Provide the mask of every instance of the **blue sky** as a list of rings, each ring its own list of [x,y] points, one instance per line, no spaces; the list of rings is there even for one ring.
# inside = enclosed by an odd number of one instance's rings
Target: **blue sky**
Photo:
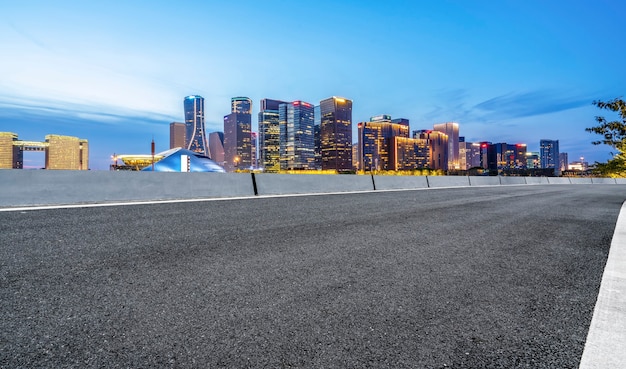
[[[608,160],[611,149],[589,144],[595,137],[583,129],[595,125],[594,115],[612,116],[593,107],[592,101],[624,96],[626,48],[626,3],[620,0],[431,1],[198,1],[16,1],[0,0],[0,131],[16,132],[23,140],[43,140],[46,134],[64,134],[89,139],[91,169],[107,169],[112,153],[148,153],[153,136],[158,152],[169,148],[169,122],[183,120],[183,96],[198,94],[205,98],[207,131],[221,131],[233,96],[249,96],[254,102],[253,131],[261,98],[316,102],[334,95],[353,99],[353,124],[382,113],[410,119],[411,129],[429,129],[436,123],[456,121],[467,140],[528,144],[529,150],[538,151],[539,139],[558,139],[572,162],[583,155],[590,162]],[[43,154],[29,153],[26,165],[43,166]]]

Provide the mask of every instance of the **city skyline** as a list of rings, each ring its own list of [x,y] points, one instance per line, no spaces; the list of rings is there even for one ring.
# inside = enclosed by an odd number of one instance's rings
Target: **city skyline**
[[[197,16],[205,21],[190,24],[183,7],[165,2],[114,2],[103,4],[63,0],[52,4],[34,1],[5,4],[0,15],[0,39],[11,57],[0,59],[0,69],[5,72],[0,83],[0,131],[19,132],[24,139],[35,139],[49,133],[82,137],[90,140],[90,167],[107,170],[112,153],[147,153],[153,136],[159,152],[169,148],[169,123],[185,121],[180,99],[195,94],[205,97],[206,134],[223,130],[223,120],[233,96],[248,96],[253,102],[252,115],[257,116],[262,98],[317,103],[331,95],[352,99],[352,136],[356,138],[356,124],[380,114],[409,118],[412,130],[429,129],[438,123],[459,122],[461,135],[469,142],[484,141],[528,144],[529,151],[539,151],[540,139],[559,140],[561,151],[569,153],[570,161],[583,156],[590,162],[608,160],[611,147],[590,145],[595,138],[583,129],[595,125],[594,116],[603,114],[591,102],[622,96],[626,78],[619,65],[626,53],[619,38],[626,29],[620,18],[626,6],[616,1],[572,1],[564,9],[560,3],[467,1],[420,2],[395,1],[364,5],[360,2],[301,2],[307,17],[284,17],[284,3],[278,1],[211,4],[192,2]],[[248,35],[237,42],[231,42],[240,35]],[[255,118],[251,130],[258,130]],[[44,160],[36,155],[29,160]],[[241,6],[246,12],[234,12]]]

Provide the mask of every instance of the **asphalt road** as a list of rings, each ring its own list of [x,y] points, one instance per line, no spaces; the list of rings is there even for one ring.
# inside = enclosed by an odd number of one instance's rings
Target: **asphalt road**
[[[67,367],[145,368],[149,367],[320,368],[576,368],[579,363],[620,206],[626,198],[626,185],[547,185],[449,189],[90,208],[0,213],[0,368]]]

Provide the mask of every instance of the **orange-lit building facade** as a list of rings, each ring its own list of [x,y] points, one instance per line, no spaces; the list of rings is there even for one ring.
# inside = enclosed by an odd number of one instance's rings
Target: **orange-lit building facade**
[[[413,139],[419,139],[426,140],[429,151],[429,155],[428,168],[431,169],[448,171],[448,155],[449,151],[448,142],[448,136],[442,132],[434,130],[418,130],[413,132]]]
[[[372,117],[369,122],[362,122],[357,124],[358,132],[358,144],[359,170],[371,171],[380,170],[394,170],[394,165],[391,160],[391,152],[396,150],[392,145],[392,137],[399,137],[409,138],[409,126],[404,124],[397,123],[393,123],[390,116],[386,115]]]

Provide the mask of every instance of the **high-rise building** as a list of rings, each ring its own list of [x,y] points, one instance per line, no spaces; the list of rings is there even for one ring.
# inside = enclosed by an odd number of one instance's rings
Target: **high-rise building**
[[[209,157],[219,165],[223,167],[224,159],[224,136],[223,132],[213,132],[209,134]]]
[[[88,170],[89,160],[89,147],[88,140],[70,136],[54,135],[46,135],[45,142],[31,141],[19,141],[17,134],[8,132],[0,132],[0,169],[23,169],[23,151],[32,151],[45,152],[45,169],[72,170]]]
[[[460,169],[459,152],[459,124],[452,122],[434,124],[434,130],[444,133],[448,136],[448,166],[447,164],[448,170],[456,170]]]
[[[309,103],[301,101],[295,101],[293,102],[279,105],[280,143],[280,166],[281,170],[310,170],[315,169],[314,116],[314,106]]]
[[[395,150],[391,141],[392,137],[402,137],[409,138],[409,126],[402,124],[392,122],[390,116],[386,115],[378,115],[370,118],[370,122],[361,122],[357,124],[358,132],[358,157],[359,164],[358,169],[366,171],[383,170],[393,170],[393,166],[391,162],[391,151]]]
[[[254,169],[258,168],[258,153],[257,155],[258,149],[257,151],[258,143],[258,133],[256,132],[251,132],[251,168]]]
[[[541,166],[540,157],[540,153],[538,152],[527,152],[526,155],[526,165],[528,169],[539,169]]]
[[[352,101],[348,99],[333,96],[320,102],[320,114],[321,118],[320,133],[320,139],[321,161],[323,170],[335,170],[341,172],[352,171]]]
[[[559,153],[559,170],[561,171],[565,171],[569,169],[568,154],[569,153]]]
[[[280,171],[280,138],[279,107],[280,104],[287,104],[283,101],[270,99],[262,99],[261,104],[260,111],[258,115],[258,128],[259,166],[266,172],[272,173]]]
[[[170,149],[179,147],[184,148],[186,147],[186,123],[172,122],[170,125]]]
[[[252,165],[251,128],[252,100],[246,97],[233,97],[231,100],[231,114],[224,116],[224,167],[226,171],[234,171],[240,169],[249,169]]]
[[[18,141],[18,135],[14,133],[8,132],[0,132],[0,169],[23,169],[23,151],[21,146],[17,145]]]
[[[322,106],[318,105],[314,107],[314,136],[315,158],[315,169],[321,169],[322,167],[321,140],[321,120],[322,122],[321,113],[321,107]]]
[[[471,143],[469,143],[465,142],[465,137],[460,135],[459,140],[459,162],[460,168],[461,170],[465,170],[469,169],[468,164],[468,151],[469,153],[471,147]]]
[[[88,144],[87,140],[77,138],[77,137],[54,135],[48,135],[45,137],[47,146],[45,158],[45,163],[46,169],[61,170],[88,170]]]
[[[425,140],[429,151],[429,159],[428,168],[438,170],[446,170],[449,162],[448,157],[449,150],[448,137],[444,132],[433,130],[417,130],[413,132],[413,138]]]
[[[428,144],[428,140],[424,139],[403,137],[399,136],[393,136],[391,139],[390,162],[390,169],[395,171],[402,170],[424,169],[429,167],[429,159],[430,152]]]
[[[204,98],[196,95],[186,96],[184,100],[184,107],[186,131],[185,135],[186,143],[185,148],[194,152],[207,156],[209,155],[208,145],[207,143],[205,127],[204,104]]]
[[[540,142],[540,162],[541,168],[546,169],[554,169],[554,174],[558,176],[559,174],[559,141],[557,140],[542,139]]]
[[[408,126],[410,125],[409,120],[410,119],[402,118],[394,118],[396,119],[391,119],[391,122],[394,123]]]

